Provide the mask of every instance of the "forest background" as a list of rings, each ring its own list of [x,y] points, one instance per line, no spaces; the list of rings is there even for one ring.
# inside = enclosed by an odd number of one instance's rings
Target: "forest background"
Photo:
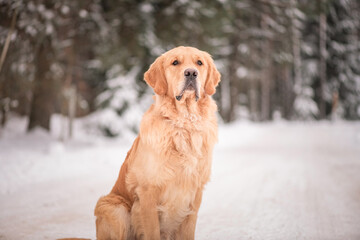
[[[88,128],[110,137],[123,135],[127,131],[136,132],[139,120],[151,102],[152,91],[143,80],[143,74],[156,57],[175,46],[183,45],[196,47],[211,54],[223,78],[214,97],[218,104],[220,121],[227,123],[242,119],[258,122],[280,119],[295,120],[345,119],[360,120],[360,0],[202,0],[198,1],[180,0],[157,0],[153,1],[131,0],[85,0],[81,1],[65,0],[0,0],[0,119],[3,128],[14,114],[28,117],[28,131],[38,127],[50,130],[51,116],[56,113],[68,118],[68,136],[72,136],[72,119],[85,116]]]

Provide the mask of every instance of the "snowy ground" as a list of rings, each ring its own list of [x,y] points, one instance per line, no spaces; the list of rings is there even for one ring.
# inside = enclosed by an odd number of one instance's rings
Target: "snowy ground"
[[[339,122],[301,123],[281,123],[266,124],[238,123],[220,127],[220,139],[214,153],[212,180],[207,186],[200,211],[196,234],[197,239],[284,240],[292,239],[327,240],[337,239],[346,240],[360,239],[360,123]],[[70,237],[79,237],[95,239],[95,230],[93,210],[98,197],[109,192],[115,181],[121,164],[131,144],[131,141],[107,140],[96,137],[78,136],[74,140],[64,143],[58,141],[59,133],[53,132],[50,136],[39,130],[29,134],[24,134],[25,120],[13,119],[0,134],[0,239],[52,239]]]

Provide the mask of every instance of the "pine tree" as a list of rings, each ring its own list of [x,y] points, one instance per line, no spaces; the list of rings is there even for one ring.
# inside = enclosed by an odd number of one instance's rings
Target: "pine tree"
[[[329,101],[327,113],[350,119],[360,119],[360,46],[360,5],[359,1],[353,0],[351,1],[335,1],[329,6],[328,15],[328,34],[329,36],[327,44],[328,48],[327,72],[329,84],[327,90],[327,97]],[[339,105],[337,109],[336,104]]]

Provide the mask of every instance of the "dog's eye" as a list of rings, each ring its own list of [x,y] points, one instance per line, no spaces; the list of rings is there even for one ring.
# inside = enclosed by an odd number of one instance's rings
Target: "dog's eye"
[[[202,61],[198,60],[197,63],[199,66],[203,65]]]
[[[174,66],[179,64],[180,63],[176,60],[174,61],[173,61],[172,65],[174,65]]]

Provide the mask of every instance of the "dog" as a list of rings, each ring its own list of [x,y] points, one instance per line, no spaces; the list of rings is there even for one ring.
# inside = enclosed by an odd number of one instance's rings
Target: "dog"
[[[154,102],[142,118],[139,133],[127,155],[119,173],[117,181],[109,194],[100,198],[95,208],[96,224],[96,235],[98,240],[108,240],[143,239],[148,240],[171,239],[194,239],[197,215],[202,199],[203,190],[210,177],[213,147],[217,141],[217,122],[216,117],[217,107],[212,97],[220,80],[220,74],[216,68],[212,58],[208,53],[192,47],[179,46],[159,56],[144,75],[144,80],[155,91]]]

